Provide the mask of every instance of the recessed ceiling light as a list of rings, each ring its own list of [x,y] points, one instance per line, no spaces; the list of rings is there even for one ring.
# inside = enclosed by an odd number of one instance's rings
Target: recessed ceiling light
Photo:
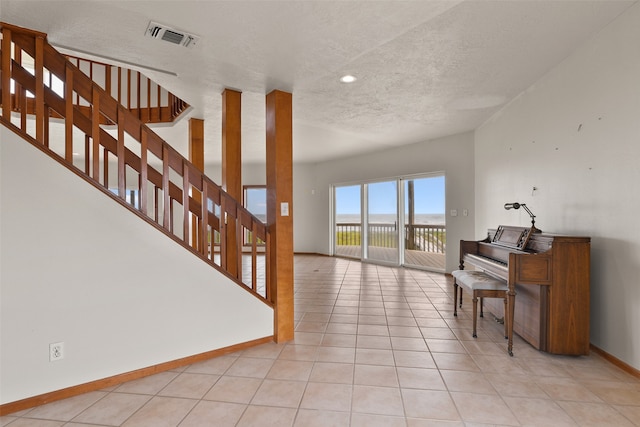
[[[355,76],[351,75],[345,75],[340,78],[340,82],[345,83],[352,83],[356,81],[357,79]]]

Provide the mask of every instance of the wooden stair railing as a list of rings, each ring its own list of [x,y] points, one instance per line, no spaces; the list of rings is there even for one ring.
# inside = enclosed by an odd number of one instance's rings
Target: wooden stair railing
[[[138,71],[68,55],[64,55],[70,62],[87,75],[103,89],[144,123],[170,123],[180,116],[189,106],[185,101],[162,87]],[[78,99],[75,103],[84,108],[89,107],[81,104]]]
[[[88,181],[236,282],[269,305],[274,306],[270,293],[268,267],[270,235],[266,226],[150,129],[135,115],[48,44],[45,34],[0,22],[1,39],[0,50],[0,99],[2,110],[0,122]],[[232,248],[226,246],[227,226],[234,222],[238,245]],[[237,274],[230,274],[226,264],[227,251],[237,251],[238,265],[231,269]],[[249,255],[243,256],[243,233],[252,236]],[[63,85],[62,96],[54,90],[53,85]],[[264,252],[258,250],[259,241],[267,242]],[[33,69],[25,68],[22,63],[33,64]],[[193,197],[199,193],[202,204]]]

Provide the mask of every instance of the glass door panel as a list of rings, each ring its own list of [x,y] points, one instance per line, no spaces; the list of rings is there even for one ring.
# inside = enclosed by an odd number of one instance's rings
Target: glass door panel
[[[347,186],[335,187],[335,247],[334,254],[341,256],[353,257],[360,259],[362,255],[362,246],[361,225],[362,221],[361,206],[361,185]]]
[[[420,178],[411,178],[403,181],[404,200],[404,247],[404,265],[419,267],[436,271],[445,271],[446,234],[445,221],[445,178],[442,174]]]
[[[366,196],[367,214],[365,220],[365,225],[367,232],[366,243],[367,241],[367,251],[364,259],[379,262],[390,263],[395,265],[399,265],[398,232],[398,180],[366,184],[367,198]]]

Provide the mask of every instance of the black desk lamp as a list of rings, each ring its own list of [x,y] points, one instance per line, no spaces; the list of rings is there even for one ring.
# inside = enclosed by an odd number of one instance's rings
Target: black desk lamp
[[[527,208],[526,204],[521,204],[517,202],[513,202],[515,203],[507,203],[503,206],[506,210],[515,209],[517,210],[521,207],[530,215],[532,224],[532,232],[538,233],[542,231],[538,229],[535,226],[535,216],[531,211],[531,210]]]

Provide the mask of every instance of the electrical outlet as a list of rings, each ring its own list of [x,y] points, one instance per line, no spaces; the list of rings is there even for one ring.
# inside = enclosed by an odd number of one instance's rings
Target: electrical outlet
[[[63,342],[59,342],[57,343],[51,343],[49,347],[49,356],[50,362],[60,360],[64,358],[64,344]]]

